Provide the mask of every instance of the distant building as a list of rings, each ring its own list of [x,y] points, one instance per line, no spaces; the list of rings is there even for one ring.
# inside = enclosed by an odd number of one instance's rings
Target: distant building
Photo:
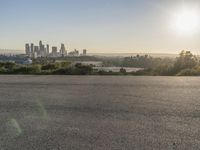
[[[33,58],[37,58],[38,57],[38,53],[36,52],[34,52],[33,57]]]
[[[34,45],[35,44],[31,43],[30,52],[31,50],[31,56],[33,56],[34,52]]]
[[[46,56],[45,47],[44,45],[41,45],[40,49],[41,57],[45,57]]]
[[[39,51],[39,47],[38,46],[34,46],[34,53],[35,51],[38,55]]]
[[[61,44],[61,47],[60,52],[61,56],[65,56],[66,52],[65,45],[63,44]]]
[[[64,44],[62,42],[61,47],[59,51],[56,46],[52,47],[52,51],[50,53],[50,48],[49,44],[44,45],[42,41],[40,39],[39,44],[39,46],[34,46],[34,44],[33,43],[29,44],[26,44],[25,47],[25,51],[27,56],[30,57],[35,57],[33,58],[42,57],[49,57],[47,56],[58,57],[70,56],[74,57],[82,55],[80,56],[86,56],[87,54],[87,50],[85,49],[83,49],[83,53],[81,54],[79,54],[79,52],[76,48],[75,50],[68,53],[67,52],[67,51]]]
[[[55,47],[52,47],[52,55],[53,57],[57,57],[58,56],[57,47],[53,46]]]
[[[48,56],[50,52],[49,51],[49,45],[47,43],[46,48],[46,53]]]
[[[39,52],[41,57],[45,57],[46,56],[45,47],[42,43],[42,41],[39,41]]]
[[[49,56],[49,45],[47,44],[45,48],[45,45],[41,42],[43,41],[39,41],[39,46],[34,46],[34,45],[32,42],[29,46],[29,44],[26,44],[25,48],[26,54],[27,55],[30,57],[35,57],[33,58],[40,57],[44,57]]]
[[[26,44],[25,47],[25,51],[27,56],[30,56],[30,48],[29,44]]]
[[[85,49],[83,49],[83,56],[86,56],[87,54],[87,50]]]
[[[40,42],[39,40],[39,49],[41,50],[42,49],[42,45],[43,45],[41,40]]]

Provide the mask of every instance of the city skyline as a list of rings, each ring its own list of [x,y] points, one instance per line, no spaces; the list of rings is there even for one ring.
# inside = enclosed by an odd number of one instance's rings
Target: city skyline
[[[44,44],[42,40],[40,40],[38,45],[31,42],[32,43],[26,43],[25,46],[25,52],[26,56],[28,56],[30,58],[47,57],[57,57],[74,56],[86,56],[87,54],[87,50],[85,49],[82,50],[82,53],[79,53],[79,50],[75,49],[73,51],[69,49],[67,49],[65,48],[65,44],[61,43],[60,49],[56,46],[51,46],[48,44]]]
[[[189,10],[199,10],[200,2],[196,0],[168,0],[160,1],[152,0],[148,1],[142,0],[126,0],[126,2],[119,0],[107,0],[97,1],[85,0],[84,2],[80,0],[61,0],[57,1],[53,0],[34,1],[30,0],[13,1],[1,0],[0,12],[2,27],[0,30],[0,48],[15,49],[24,50],[24,43],[28,43],[30,40],[37,44],[38,39],[42,39],[45,43],[49,43],[49,45],[58,45],[58,43],[63,43],[70,49],[89,49],[91,53],[177,53],[183,49],[190,50],[198,54],[200,53],[200,45],[199,41],[200,35],[199,30],[200,24],[196,24],[190,27],[195,27],[195,30],[189,34],[181,34],[174,30],[171,26],[173,18],[183,6]],[[181,21],[175,25],[182,30],[189,29],[184,27],[180,28]],[[197,11],[197,15],[199,18],[200,14]]]

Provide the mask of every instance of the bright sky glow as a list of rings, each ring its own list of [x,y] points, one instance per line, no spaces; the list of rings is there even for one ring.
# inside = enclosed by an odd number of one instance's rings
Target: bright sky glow
[[[194,34],[199,32],[200,24],[200,12],[196,10],[192,9],[187,9],[185,8],[180,11],[176,13],[173,19],[173,26],[175,30],[181,34]]]
[[[87,49],[92,53],[166,53],[177,53],[184,49],[200,54],[200,24],[199,20],[200,16],[200,0],[0,0],[0,48],[15,49],[24,49],[24,44],[32,42],[36,44],[40,40],[53,46],[60,46],[60,43],[64,43],[68,49]]]

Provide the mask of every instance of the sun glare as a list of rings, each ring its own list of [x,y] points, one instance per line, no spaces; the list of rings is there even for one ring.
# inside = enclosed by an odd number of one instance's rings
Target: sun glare
[[[199,30],[200,22],[200,18],[199,20],[200,15],[198,11],[191,9],[192,10],[188,9],[182,9],[182,10],[178,12],[175,14],[172,22],[174,30],[175,30],[180,33],[183,34],[193,34],[198,32]]]

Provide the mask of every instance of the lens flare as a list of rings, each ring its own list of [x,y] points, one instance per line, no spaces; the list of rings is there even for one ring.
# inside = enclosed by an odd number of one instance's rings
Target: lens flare
[[[193,34],[199,32],[200,20],[200,15],[198,11],[193,9],[184,9],[186,8],[183,9],[175,14],[173,18],[173,21],[172,22],[174,30],[175,30],[180,33],[183,34]]]

